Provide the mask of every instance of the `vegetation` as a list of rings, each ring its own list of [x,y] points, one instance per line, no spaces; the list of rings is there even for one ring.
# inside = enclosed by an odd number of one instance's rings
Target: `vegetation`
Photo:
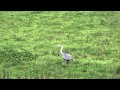
[[[1,11],[0,14],[0,78],[3,79],[9,79],[7,78],[14,79],[120,79],[120,11],[37,11],[18,11]],[[67,66],[65,63],[60,54],[58,44],[64,44],[64,48],[63,51],[71,53],[74,59],[72,63],[72,60]]]

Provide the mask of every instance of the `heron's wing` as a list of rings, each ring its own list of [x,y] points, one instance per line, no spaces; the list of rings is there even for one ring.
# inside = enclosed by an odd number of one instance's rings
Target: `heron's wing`
[[[64,52],[63,58],[66,60],[71,60],[72,58],[71,54],[65,53]]]

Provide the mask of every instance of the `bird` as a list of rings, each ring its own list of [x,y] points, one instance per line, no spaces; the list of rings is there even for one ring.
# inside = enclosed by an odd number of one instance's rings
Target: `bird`
[[[61,50],[63,50],[63,45],[56,45],[60,47],[61,47],[60,50],[60,52],[63,58],[66,62],[68,65],[69,61],[73,60],[72,55],[68,53],[65,53]]]

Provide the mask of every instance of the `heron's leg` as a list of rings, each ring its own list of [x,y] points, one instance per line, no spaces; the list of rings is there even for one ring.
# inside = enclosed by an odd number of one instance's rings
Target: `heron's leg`
[[[71,60],[73,61],[73,57]]]
[[[70,61],[66,61],[66,64],[70,63],[68,62]]]

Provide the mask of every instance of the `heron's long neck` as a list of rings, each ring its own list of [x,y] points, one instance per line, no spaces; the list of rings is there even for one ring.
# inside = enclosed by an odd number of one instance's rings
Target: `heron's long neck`
[[[63,54],[62,50],[63,48],[63,46],[61,46],[60,53]]]

